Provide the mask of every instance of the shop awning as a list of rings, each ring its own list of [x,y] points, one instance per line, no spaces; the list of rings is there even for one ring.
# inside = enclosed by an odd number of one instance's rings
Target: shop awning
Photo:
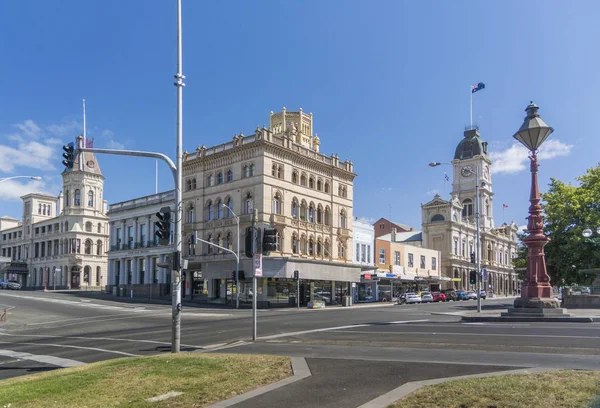
[[[22,263],[12,263],[0,269],[0,272],[7,273],[28,274],[29,272],[27,265],[28,264]]]

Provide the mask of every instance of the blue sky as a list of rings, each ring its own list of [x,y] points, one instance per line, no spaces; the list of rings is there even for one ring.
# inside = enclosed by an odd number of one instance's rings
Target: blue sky
[[[515,147],[512,135],[520,126],[530,99],[538,103],[543,120],[555,128],[540,164],[540,185],[545,190],[551,176],[570,183],[599,161],[600,141],[594,121],[600,86],[595,39],[600,38],[599,1],[352,1],[183,1],[184,74],[187,78],[184,94],[184,147],[191,152],[198,145],[210,146],[230,140],[234,133],[248,133],[268,122],[270,111],[303,109],[314,113],[314,127],[321,139],[321,152],[353,160],[355,171],[354,215],[374,220],[383,216],[420,229],[420,204],[429,201],[437,191],[447,197],[449,185],[444,192],[444,168],[428,168],[429,161],[450,161],[469,119],[469,86],[482,81],[487,87],[474,95],[474,118],[496,161],[492,168],[496,224],[502,223],[502,204],[508,204],[503,220],[524,225],[528,206],[529,176],[525,150]],[[20,218],[20,195],[37,190],[58,195],[61,183],[61,146],[81,132],[81,98],[87,99],[89,137],[95,138],[95,146],[158,151],[174,156],[175,144],[175,0],[63,0],[56,2],[22,0],[0,3],[0,178],[15,175],[43,175],[43,182],[0,182],[0,214]],[[155,193],[155,161],[148,159],[102,155],[98,160],[105,176],[105,197],[110,203]],[[170,172],[160,165],[159,190],[171,189]]]

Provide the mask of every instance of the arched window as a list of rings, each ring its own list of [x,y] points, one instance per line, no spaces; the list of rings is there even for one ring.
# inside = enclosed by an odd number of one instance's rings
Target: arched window
[[[217,236],[216,244],[220,246],[221,247],[223,246],[223,242],[222,235],[221,233],[218,233]],[[224,251],[220,248],[215,248],[217,249],[217,253],[221,253]]]
[[[207,182],[208,186],[213,186],[214,184],[214,177],[212,174],[207,177]]]
[[[292,253],[294,254],[298,254],[298,239],[296,234],[294,233],[292,236]]]
[[[40,204],[42,203],[38,204],[38,214],[40,214],[41,216],[42,212],[42,204]]]
[[[320,237],[317,242],[317,247],[316,252],[319,256],[323,255],[322,249],[322,243]]]
[[[346,215],[345,210],[341,210],[339,217],[339,227],[342,228],[346,228]]]
[[[244,214],[251,214],[253,210],[253,201],[252,196],[250,192],[249,191],[246,195],[244,203]]]
[[[191,187],[192,189],[196,189],[196,178],[193,178],[191,183]]]
[[[326,181],[324,185],[324,191],[325,193],[329,193],[330,189],[330,187],[329,182]]]
[[[42,207],[42,215],[46,215],[46,204],[43,204]]]
[[[308,222],[314,223],[314,212],[315,212],[314,208],[314,204],[312,203],[310,203],[308,210]]]
[[[192,189],[191,179],[188,179],[186,183],[187,188],[187,192],[188,191]]]
[[[88,240],[85,241],[85,246],[84,250],[86,255],[91,255],[92,253],[92,241],[88,239]]]
[[[231,251],[232,247],[232,234],[231,232],[227,232],[226,237],[226,248],[230,249]]]
[[[74,195],[74,205],[76,206],[80,206],[80,190],[78,189],[76,189]]]
[[[250,167],[250,176],[254,176],[255,174],[255,164],[251,164]]]
[[[189,203],[187,213],[187,223],[194,223],[195,221],[195,210],[194,205],[193,203]]]
[[[306,220],[307,214],[307,209],[308,209],[306,201],[302,200],[302,202],[300,208],[300,219],[302,220]]]
[[[206,212],[205,217],[207,221],[209,221],[213,220],[214,216],[214,209],[212,201],[209,200],[206,206]]]
[[[88,232],[92,232],[92,223],[88,221],[87,223],[86,221],[85,227],[85,231]]]
[[[439,214],[435,214],[431,219],[431,221],[432,223],[437,222],[441,222],[445,221],[445,219],[443,215]]]
[[[309,188],[314,189],[315,187],[315,181],[313,177],[310,177],[309,180]]]
[[[223,184],[223,173],[221,172],[219,172],[217,176],[217,184]]]
[[[67,189],[65,193],[65,205],[67,208],[70,204],[70,201],[69,190]]]
[[[229,170],[228,170],[226,174],[227,174],[226,178],[227,182],[231,182],[233,179],[233,174],[231,169]]]
[[[97,243],[97,253],[95,253],[99,256],[103,255],[102,249],[103,243],[102,245],[102,240],[98,240]]]
[[[300,239],[300,243],[299,252],[302,254],[306,254],[306,239],[305,235],[302,235]]]
[[[326,238],[324,245],[324,255],[328,257],[331,257],[330,243]]]
[[[278,165],[277,174],[277,178],[282,179],[284,178],[283,168],[284,167],[280,165],[279,167]]]
[[[218,200],[215,202],[217,217],[217,219],[222,219],[223,217],[223,208],[222,203],[220,199],[216,199]]]
[[[209,255],[213,253],[213,246],[208,244],[206,244],[207,248],[207,252]],[[209,234],[206,240],[207,241],[212,243],[212,236],[213,235]]]
[[[314,241],[313,237],[311,237],[309,238],[308,247],[308,255],[313,256],[314,254]]]
[[[295,171],[293,171],[292,174],[292,183],[297,184],[298,182],[298,173]]]
[[[97,233],[101,233],[101,229],[102,229],[100,221],[97,225]]]
[[[319,224],[323,224],[323,209],[321,205],[322,204],[319,204],[317,210],[317,223]]]
[[[276,177],[277,173],[277,166],[278,165],[274,164],[272,166],[272,176],[275,177]]]
[[[488,244],[487,250],[488,254],[488,256],[487,258],[489,262],[492,262],[493,258],[493,253],[492,249],[491,244]]]
[[[88,193],[88,207],[94,207],[94,192],[90,190]]]
[[[292,217],[293,219],[297,219],[298,217],[298,203],[296,198],[294,198],[292,202],[291,211]]]
[[[51,213],[51,207],[52,209],[51,205],[48,205],[47,210],[47,215],[49,216],[53,215]]]
[[[462,217],[472,217],[474,214],[473,207],[473,203],[471,199],[465,199],[462,204],[463,204]]]
[[[227,215],[228,217],[232,217],[232,215],[233,203],[231,198],[228,198],[227,201]]]
[[[307,184],[307,179],[306,175],[302,174],[300,179],[300,183],[302,186],[306,186]]]
[[[318,191],[322,191],[322,182],[323,181],[319,180],[317,182],[317,189]]]
[[[244,177],[249,177],[250,175],[250,170],[249,166],[245,165],[247,166],[244,166],[243,171]]]
[[[328,205],[325,209],[324,222],[325,225],[331,226],[331,213]]]
[[[275,214],[281,214],[281,193],[277,192],[274,197],[273,199],[272,206],[272,212]]]

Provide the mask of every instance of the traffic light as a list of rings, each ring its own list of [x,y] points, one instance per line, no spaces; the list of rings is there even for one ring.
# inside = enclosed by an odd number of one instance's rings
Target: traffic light
[[[245,242],[245,253],[246,257],[252,258],[253,256],[253,247],[252,243],[253,237],[253,232],[252,227],[247,227],[246,231]]]
[[[475,270],[471,270],[470,273],[470,284],[475,284],[477,283],[477,279],[476,272]]]
[[[240,281],[244,281],[245,279],[245,272],[242,270],[240,270],[239,273],[239,279]]]
[[[471,252],[470,257],[471,263],[474,263],[472,264],[476,263],[475,260],[475,253],[473,252]]]
[[[231,278],[235,283],[236,279],[236,271],[234,271],[236,270],[232,271],[232,275]]]
[[[170,238],[171,222],[171,211],[170,207],[162,207],[160,211],[156,213],[156,217],[157,217],[159,221],[155,222],[156,229],[155,234],[159,239],[159,245],[169,245]]]
[[[62,161],[62,164],[69,169],[72,169],[74,166],[74,160],[75,156],[74,151],[74,143],[72,143],[72,142],[62,147],[64,148],[62,149],[66,152],[62,154],[62,156],[65,160]]]
[[[299,271],[297,270],[295,270],[293,275],[293,279],[294,281],[298,281],[299,279]]]
[[[263,234],[262,245],[262,251],[265,252],[275,251],[277,246],[277,235],[278,231],[275,229],[265,229]]]

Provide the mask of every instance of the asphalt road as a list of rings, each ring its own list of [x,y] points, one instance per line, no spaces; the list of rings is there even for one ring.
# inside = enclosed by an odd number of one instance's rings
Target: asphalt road
[[[197,351],[218,350],[235,353],[262,353],[306,357],[317,377],[300,381],[287,395],[303,395],[302,384],[319,381],[340,392],[347,390],[369,396],[396,385],[411,372],[430,378],[446,375],[502,370],[509,368],[538,367],[593,369],[600,367],[600,323],[464,323],[452,313],[476,308],[475,301],[438,304],[339,308],[330,307],[323,310],[270,309],[258,311],[258,342],[251,343],[251,311],[200,307],[184,307],[181,330],[182,350]],[[0,324],[0,379],[55,368],[126,356],[149,355],[170,352],[171,330],[171,305],[146,303],[81,292],[57,293],[0,291],[0,307],[8,308],[8,322]],[[312,393],[322,406],[334,406],[339,393],[326,393],[326,386],[322,394]],[[512,303],[512,299],[487,299],[483,309],[506,308]],[[243,406],[260,406],[261,399],[247,401]],[[370,381],[356,381],[349,378],[356,375]]]

